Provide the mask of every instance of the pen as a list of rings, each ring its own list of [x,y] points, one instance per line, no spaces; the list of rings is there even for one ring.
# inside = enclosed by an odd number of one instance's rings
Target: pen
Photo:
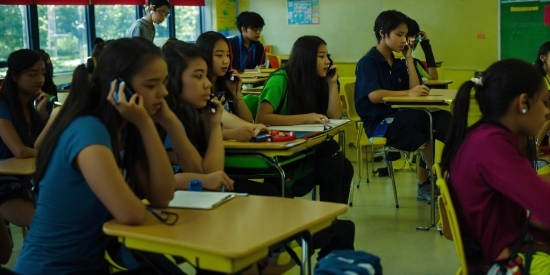
[[[221,189],[221,192],[225,192],[226,188],[224,184]]]

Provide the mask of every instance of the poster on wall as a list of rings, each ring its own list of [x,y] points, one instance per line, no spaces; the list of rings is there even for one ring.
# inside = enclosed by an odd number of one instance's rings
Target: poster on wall
[[[315,24],[319,24],[320,18],[319,0],[287,0],[287,8],[288,24],[293,25],[297,24],[300,25]]]
[[[228,35],[230,30],[236,30],[235,22],[236,14],[237,7],[236,0],[220,0],[216,2],[216,29],[224,35]]]
[[[530,2],[545,2],[544,0],[540,1],[542,0],[501,0],[501,3],[513,3]]]

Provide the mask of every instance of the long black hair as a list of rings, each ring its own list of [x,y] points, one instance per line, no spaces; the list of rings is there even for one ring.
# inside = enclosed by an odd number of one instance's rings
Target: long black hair
[[[317,71],[317,63],[318,49],[320,45],[326,45],[326,42],[318,36],[302,36],[295,41],[291,50],[290,56],[288,61],[281,69],[286,71],[288,76],[286,94],[289,114],[305,114],[313,112],[321,114],[325,114],[328,106],[328,85],[323,77],[319,77]]]
[[[18,85],[16,81],[16,77],[25,72],[35,65],[38,62],[42,61],[42,57],[36,52],[29,49],[23,49],[12,52],[7,59],[7,64],[8,68],[6,76],[0,91],[0,100],[6,103],[11,109],[11,113],[13,117],[13,124],[18,135],[25,146],[33,148],[35,140],[38,137],[44,126],[38,113],[33,105],[33,100],[29,100],[26,104],[20,101],[17,89],[18,89]],[[24,113],[25,107],[29,110],[31,115],[30,119],[30,123],[27,122]]]
[[[550,41],[543,43],[539,48],[537,55],[537,57],[534,64],[535,64],[541,75],[546,76],[547,73],[544,68],[545,63],[542,59],[541,61],[541,56],[543,56],[546,58],[547,55],[550,50]]]
[[[482,123],[488,123],[499,124],[498,120],[505,115],[514,99],[523,93],[527,94],[529,98],[534,98],[544,83],[542,78],[535,66],[526,62],[516,59],[504,59],[493,64],[482,74],[481,81],[482,85],[469,81],[464,82],[459,89],[454,102],[454,112],[451,123],[450,130],[448,134],[442,154],[441,164],[443,171],[449,171],[451,163],[454,157],[462,143],[467,133]],[[482,118],[476,123],[469,127],[467,126],[471,89],[475,89],[475,98],[478,103]]]
[[[127,130],[124,159],[121,161],[119,142],[123,137],[118,136],[124,121],[119,113],[107,100],[111,82],[119,77],[125,81],[126,85],[130,85],[132,78],[151,60],[155,58],[162,58],[161,50],[150,41],[139,37],[116,39],[108,44],[98,61],[97,68],[89,82],[84,63],[76,69],[73,76],[81,80],[73,82],[71,90],[78,90],[78,93],[70,93],[57,118],[52,125],[50,131],[44,141],[37,154],[37,167],[35,175],[36,183],[43,178],[51,156],[62,133],[71,122],[77,117],[89,115],[97,117],[106,127],[110,134],[113,154],[119,167],[126,167],[129,180],[135,179],[136,171],[136,164],[145,154],[140,134],[136,127],[129,123],[125,126]]]
[[[179,97],[181,93],[192,93],[196,91],[183,91],[184,84],[181,76],[188,67],[190,61],[201,57],[206,63],[209,69],[208,58],[201,48],[193,44],[186,43],[182,41],[176,41],[165,44],[162,48],[162,52],[167,63],[169,75],[166,86],[169,93],[166,99],[169,106],[184,125],[186,133],[190,141],[197,149],[202,156],[207,150],[206,136],[199,111],[188,104],[181,106],[179,103]]]
[[[203,33],[198,37],[196,41],[196,45],[201,48],[206,55],[208,59],[209,72],[208,75],[210,81],[212,82],[213,88],[216,91],[226,91],[225,96],[226,100],[232,101],[234,100],[233,95],[228,89],[225,83],[226,79],[223,77],[217,77],[216,82],[213,82],[213,65],[213,54],[215,45],[218,41],[222,40],[228,44],[230,55],[230,59],[229,68],[232,68],[233,58],[232,54],[231,45],[229,41],[225,36],[218,32],[212,31],[208,31]]]
[[[46,68],[45,73],[44,84],[42,88],[42,91],[52,96],[58,97],[57,96],[57,87],[54,82],[53,79],[53,65],[49,54],[42,49],[36,50],[36,52],[41,56]]]

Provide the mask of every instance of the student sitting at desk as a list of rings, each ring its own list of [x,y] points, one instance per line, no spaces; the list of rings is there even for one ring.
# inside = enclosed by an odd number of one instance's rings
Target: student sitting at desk
[[[236,70],[232,69],[231,64],[231,58],[228,39],[216,32],[210,31],[202,34],[197,38],[196,44],[201,48],[208,58],[210,70],[208,76],[212,84],[211,93],[217,94],[222,92],[226,100],[222,117],[222,123],[224,128],[223,135],[224,140],[248,141],[260,131],[268,129],[262,124],[253,124],[253,118],[250,110],[242,98],[242,81]]]
[[[292,125],[312,123],[323,123],[328,119],[338,119],[343,115],[337,85],[338,74],[335,65],[329,66],[328,52],[325,41],[316,36],[302,36],[294,43],[288,63],[282,68],[273,74],[264,87],[260,99],[256,120],[259,122],[271,125]],[[350,162],[339,150],[339,146],[333,139],[322,143],[317,149],[314,167],[312,172],[293,184],[292,191],[298,196],[303,196],[310,192],[316,185],[320,185],[320,197],[322,201],[338,202],[347,204],[353,172],[353,167]]]
[[[204,189],[220,191],[224,185],[227,190],[258,195],[278,196],[279,192],[275,186],[246,180],[232,180],[223,172],[224,168],[224,151],[222,135],[221,120],[223,108],[218,98],[211,99],[209,97],[212,84],[208,79],[208,60],[206,56],[198,46],[180,41],[164,44],[162,51],[168,66],[169,76],[167,84],[169,94],[166,100],[185,127],[186,137],[177,141],[167,138],[165,145],[172,163],[179,165],[181,170],[176,171],[176,189],[188,189],[189,182],[193,179],[201,179]],[[176,142],[180,143],[181,151],[174,151],[171,145]],[[214,106],[216,113],[211,112],[209,102]]]
[[[423,110],[411,110],[397,111],[384,103],[383,98],[390,96],[427,96],[430,92],[426,86],[420,84],[420,79],[416,71],[410,48],[407,44],[408,22],[406,15],[394,10],[381,12],[374,23],[374,31],[378,42],[377,46],[371,48],[368,52],[357,64],[356,73],[355,95],[354,97],[356,109],[364,124],[365,133],[370,137],[387,137],[387,145],[405,151],[414,151],[423,146],[423,157],[417,170],[418,184],[417,198],[430,201],[431,197],[431,187],[426,167],[431,167],[431,160],[433,144],[429,144],[430,138],[430,124],[428,114]],[[431,113],[433,120],[433,138],[444,142],[451,119],[451,114],[445,110]],[[392,51],[398,52],[402,51],[406,62],[402,62],[394,58]]]
[[[167,93],[164,82],[168,75],[167,68],[159,48],[151,42],[141,38],[123,38],[114,41],[104,50],[91,81],[85,70],[76,70],[78,81],[74,81],[73,88],[80,93],[68,95],[67,103],[61,110],[38,152],[35,179],[36,212],[14,270],[19,274],[108,274],[108,264],[104,258],[104,252],[107,244],[112,238],[106,236],[102,230],[103,223],[113,218],[124,224],[138,225],[143,223],[147,214],[146,205],[140,200],[146,198],[153,207],[165,208],[174,196],[175,184],[170,163],[163,146],[155,127],[155,121],[174,139],[181,137],[184,133],[177,119],[164,100]]]
[[[265,25],[263,18],[259,14],[254,12],[244,11],[239,14],[236,19],[236,24],[240,34],[236,36],[229,38],[229,42],[231,43],[231,50],[234,66],[237,70],[242,72],[246,69],[261,68],[265,68],[264,62],[265,58],[264,51],[264,46],[259,41],[262,30]]]
[[[22,49],[10,54],[7,61],[8,68],[7,75],[0,90],[0,161],[9,158],[28,158],[36,156],[35,141],[41,132],[49,117],[46,107],[49,100],[47,94],[42,91],[45,77],[45,64],[39,54],[32,50]],[[8,178],[0,178],[0,214],[8,221],[22,227],[29,226],[34,212],[34,208],[29,188],[17,180]],[[36,103],[36,108],[32,105]]]
[[[417,22],[411,18],[407,18],[408,32],[407,36],[408,42],[409,47],[414,51],[417,47],[419,43],[425,56],[427,66],[425,67],[423,63],[418,59],[414,58],[414,63],[418,73],[420,73],[420,77],[434,80],[438,79],[437,67],[432,49],[429,39],[426,32],[421,30]]]
[[[525,267],[526,242],[533,233],[544,231],[544,235],[534,236],[535,241],[544,242],[535,244],[530,269],[523,274],[550,274],[550,249],[548,245],[550,225],[550,174],[537,175],[532,166],[533,157],[527,150],[527,137],[535,135],[549,114],[549,93],[543,78],[533,65],[516,59],[507,59],[492,64],[479,78],[475,78],[462,84],[456,96],[453,118],[448,138],[442,155],[441,166],[443,172],[449,175],[448,184],[463,240],[468,239],[480,247],[479,258],[469,260],[468,265],[477,265],[482,268],[497,260],[502,260],[508,257],[516,240],[520,238],[523,244],[516,262]],[[472,89],[482,115],[480,121],[467,128],[468,114]],[[519,236],[527,221],[530,225],[527,236]],[[528,222],[526,214],[527,209],[531,214]]]

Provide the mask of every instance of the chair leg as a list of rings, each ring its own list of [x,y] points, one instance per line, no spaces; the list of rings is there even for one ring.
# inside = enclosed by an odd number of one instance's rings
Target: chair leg
[[[369,173],[368,158],[367,160],[368,156],[367,149],[365,146],[365,155],[366,171],[366,179],[367,177],[366,182],[369,183],[370,183],[369,178]]]
[[[359,169],[358,174],[357,189],[358,187],[359,189],[362,176],[362,160],[361,147],[359,143],[356,143],[356,158],[358,165],[358,169]],[[367,176],[368,179],[368,174]],[[368,173],[368,171],[366,172]]]
[[[394,197],[396,208],[399,208],[396,186],[394,172],[392,162],[390,161],[386,161],[387,164],[388,174],[392,182]],[[387,150],[384,150],[386,159],[387,160]]]

